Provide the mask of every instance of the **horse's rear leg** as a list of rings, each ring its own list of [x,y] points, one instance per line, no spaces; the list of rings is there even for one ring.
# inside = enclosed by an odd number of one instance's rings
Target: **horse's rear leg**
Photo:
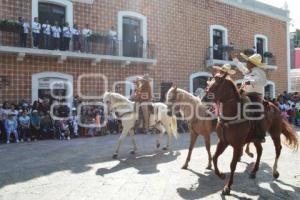
[[[191,131],[190,143],[188,155],[186,159],[185,163],[182,167],[182,169],[186,169],[188,168],[188,164],[190,160],[193,149],[198,136],[197,133],[196,133],[193,131]]]
[[[254,143],[254,144],[256,148],[257,153],[257,157],[255,165],[250,175],[249,174],[249,178],[253,179],[256,178],[256,174],[259,168],[260,161],[262,153],[262,147],[261,143]]]
[[[137,147],[134,131],[134,129],[132,129],[131,128],[130,133],[132,139],[133,149],[131,152],[131,154],[135,154],[136,150],[137,152]]]
[[[222,143],[220,140],[217,145],[216,151],[213,157],[213,162],[215,170],[215,173],[219,178],[224,179],[225,179],[225,174],[221,173],[220,172],[218,168],[218,158],[224,151],[227,147],[229,145]]]
[[[253,158],[254,156],[254,154],[250,152],[250,144],[249,142],[246,146],[245,152],[249,157]]]
[[[275,161],[273,167],[273,171],[272,173],[274,178],[277,179],[279,176],[280,175],[278,171],[277,170],[278,166],[278,162],[281,152],[282,147],[280,138],[280,134],[281,130],[279,133],[278,129],[275,131],[270,131],[270,134],[272,139],[275,146],[276,156]]]
[[[231,170],[230,178],[229,179],[222,192],[223,195],[229,195],[231,190],[231,187],[233,183],[233,179],[237,163],[240,157],[240,153],[242,149],[242,145],[241,147],[237,147],[239,148],[234,147],[234,149],[232,161],[230,166]]]
[[[211,135],[207,134],[205,135],[204,136],[205,144],[208,155],[208,164],[206,168],[207,169],[211,170],[212,168],[212,158],[210,150],[210,136]]]

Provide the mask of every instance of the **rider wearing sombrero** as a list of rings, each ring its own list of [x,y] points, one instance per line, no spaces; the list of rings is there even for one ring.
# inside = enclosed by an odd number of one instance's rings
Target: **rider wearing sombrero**
[[[145,75],[141,77],[137,77],[136,82],[135,80],[136,86],[135,92],[133,96],[133,100],[139,104],[142,112],[141,111],[142,116],[143,126],[143,132],[146,133],[148,132],[149,128],[149,117],[150,119],[149,105],[151,104],[152,98],[152,90],[150,82],[150,78],[148,74],[145,74]]]
[[[239,61],[237,57],[233,55],[233,60],[239,70],[244,76],[241,88],[249,98],[250,98],[251,102],[263,102],[264,96],[264,89],[267,82],[266,74],[264,70],[265,64],[262,63],[262,58],[260,54],[255,54],[249,57],[242,53],[240,54],[246,61],[246,66],[242,63]],[[258,120],[254,120],[255,124],[255,133],[257,141],[261,142],[265,142],[266,129],[264,125],[264,121],[265,120],[262,119]],[[253,117],[260,117],[262,113],[255,113]],[[252,104],[251,108],[256,109],[258,109],[258,107]]]

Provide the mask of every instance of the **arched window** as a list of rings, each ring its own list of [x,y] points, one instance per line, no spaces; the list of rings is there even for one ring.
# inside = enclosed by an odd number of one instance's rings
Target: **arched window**
[[[222,60],[226,60],[228,57],[227,53],[223,51],[223,48],[221,47],[228,45],[228,31],[226,27],[219,25],[211,25],[210,28],[210,42],[211,54],[213,58],[213,59]]]
[[[57,21],[61,24],[65,22],[68,22],[71,27],[73,27],[73,4],[71,1],[67,0],[32,0],[32,21],[35,17],[39,17],[41,23],[44,23],[47,19],[52,24],[56,21]]]
[[[208,79],[212,77],[212,74],[207,72],[198,72],[190,75],[189,80],[189,87],[190,93],[198,95],[202,96],[201,95],[200,93],[203,93],[204,89],[207,87],[207,83]]]
[[[120,11],[118,14],[118,38],[122,43],[123,44],[118,46],[120,46],[119,52],[120,50],[120,55],[131,57],[145,57],[146,53],[144,50],[146,46],[147,40],[148,42],[147,33],[147,17],[141,14],[135,12],[129,11]]]

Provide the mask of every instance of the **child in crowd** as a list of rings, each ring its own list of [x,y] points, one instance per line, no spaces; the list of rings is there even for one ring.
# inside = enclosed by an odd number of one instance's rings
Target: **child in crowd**
[[[19,143],[19,139],[17,130],[18,126],[17,122],[15,118],[15,114],[12,112],[10,112],[7,119],[5,121],[5,129],[7,138],[7,142],[5,143],[9,144],[10,142],[10,138],[11,134],[14,134],[15,138],[17,143]]]
[[[31,140],[31,138],[32,134],[31,136],[30,123],[30,117],[28,115],[26,110],[22,110],[21,113],[21,115],[18,120],[19,120],[20,125],[21,141],[22,142],[23,142],[27,139],[28,142],[32,141]]]
[[[34,138],[34,140],[37,140],[37,138],[41,138],[40,133],[41,135],[40,128],[40,122],[41,120],[37,110],[33,110],[32,112],[31,119],[31,128],[32,134]]]

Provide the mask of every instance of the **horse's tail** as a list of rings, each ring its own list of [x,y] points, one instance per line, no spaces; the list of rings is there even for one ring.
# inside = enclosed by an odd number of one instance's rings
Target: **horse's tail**
[[[292,149],[292,150],[297,151],[299,146],[298,137],[296,132],[292,126],[285,120],[282,120],[282,132],[286,139],[285,145]]]
[[[178,135],[177,128],[177,118],[174,116],[171,117],[170,127],[172,135],[177,139]]]

